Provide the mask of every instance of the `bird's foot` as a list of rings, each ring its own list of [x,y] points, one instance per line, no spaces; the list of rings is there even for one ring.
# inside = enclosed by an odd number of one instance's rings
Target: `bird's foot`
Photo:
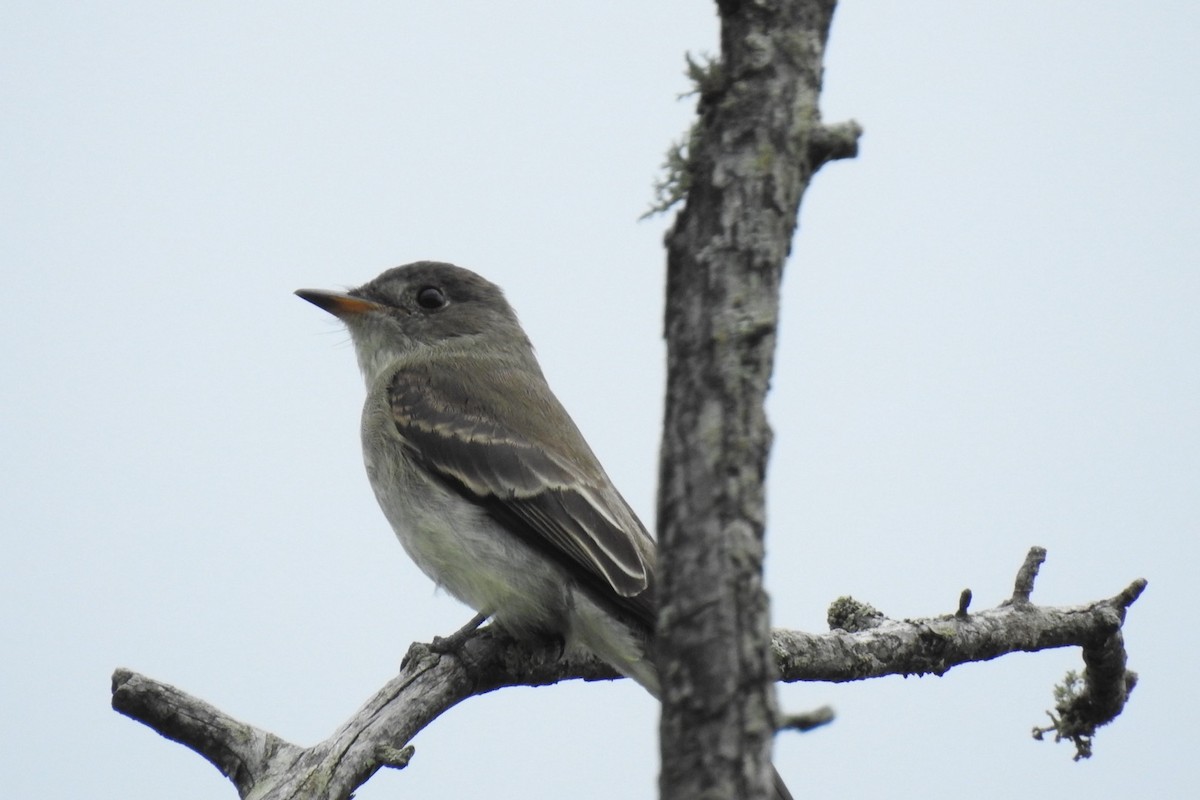
[[[540,635],[522,638],[522,644],[529,650],[536,662],[548,664],[561,660],[566,654],[566,641],[563,636],[555,633],[545,633]]]
[[[469,622],[454,633],[447,637],[435,636],[429,647],[430,651],[436,654],[445,654],[457,651],[474,632],[489,618],[488,614],[479,613],[475,615]]]

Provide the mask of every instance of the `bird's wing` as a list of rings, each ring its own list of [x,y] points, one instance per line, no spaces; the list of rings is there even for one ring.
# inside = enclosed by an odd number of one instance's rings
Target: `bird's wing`
[[[640,598],[639,602],[620,602],[644,617],[651,616],[654,542],[615,488],[561,405],[547,388],[540,374],[530,375],[477,362],[468,369],[457,369],[451,381],[445,370],[419,364],[396,372],[388,389],[395,431],[426,468],[471,500],[483,506],[506,527],[578,573],[596,588],[613,592],[620,598]]]

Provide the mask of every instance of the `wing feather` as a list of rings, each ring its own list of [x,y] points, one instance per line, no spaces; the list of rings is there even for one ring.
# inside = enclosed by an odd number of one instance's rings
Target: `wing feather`
[[[453,380],[426,365],[398,370],[390,385],[390,401],[396,432],[425,467],[472,501],[484,506],[508,529],[580,574],[588,583],[630,600],[620,602],[644,618],[652,616],[653,541],[606,475],[568,415],[546,387],[540,373],[522,382],[513,371],[493,370],[477,363],[474,369],[456,372]]]

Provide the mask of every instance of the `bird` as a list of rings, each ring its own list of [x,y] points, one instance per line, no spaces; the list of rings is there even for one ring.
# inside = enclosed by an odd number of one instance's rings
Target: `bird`
[[[348,293],[301,288],[296,295],[337,317],[347,326],[367,388],[360,427],[365,468],[376,499],[407,554],[434,583],[477,612],[476,624],[488,618],[518,639],[555,637],[567,652],[590,652],[659,698],[660,688],[653,657],[656,604],[656,543],[614,484],[545,379],[529,339],[500,287],[472,271],[444,262],[422,261],[392,268]],[[790,800],[791,794],[775,772],[776,798]]]

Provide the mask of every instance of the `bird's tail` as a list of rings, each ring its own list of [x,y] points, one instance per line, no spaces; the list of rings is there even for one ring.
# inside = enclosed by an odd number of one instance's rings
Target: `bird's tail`
[[[657,672],[646,643],[649,636],[645,631],[617,623],[612,614],[580,614],[589,604],[577,601],[576,605],[575,632],[581,644],[619,671],[639,684],[657,699],[661,700],[661,691]],[[774,791],[774,800],[794,800],[793,796],[776,769],[772,767]]]
[[[632,678],[656,698],[661,699],[660,690],[657,675],[648,661],[642,661],[634,664],[614,665],[628,676]],[[793,796],[777,769],[772,765],[773,785],[774,789],[773,800],[794,800]]]

